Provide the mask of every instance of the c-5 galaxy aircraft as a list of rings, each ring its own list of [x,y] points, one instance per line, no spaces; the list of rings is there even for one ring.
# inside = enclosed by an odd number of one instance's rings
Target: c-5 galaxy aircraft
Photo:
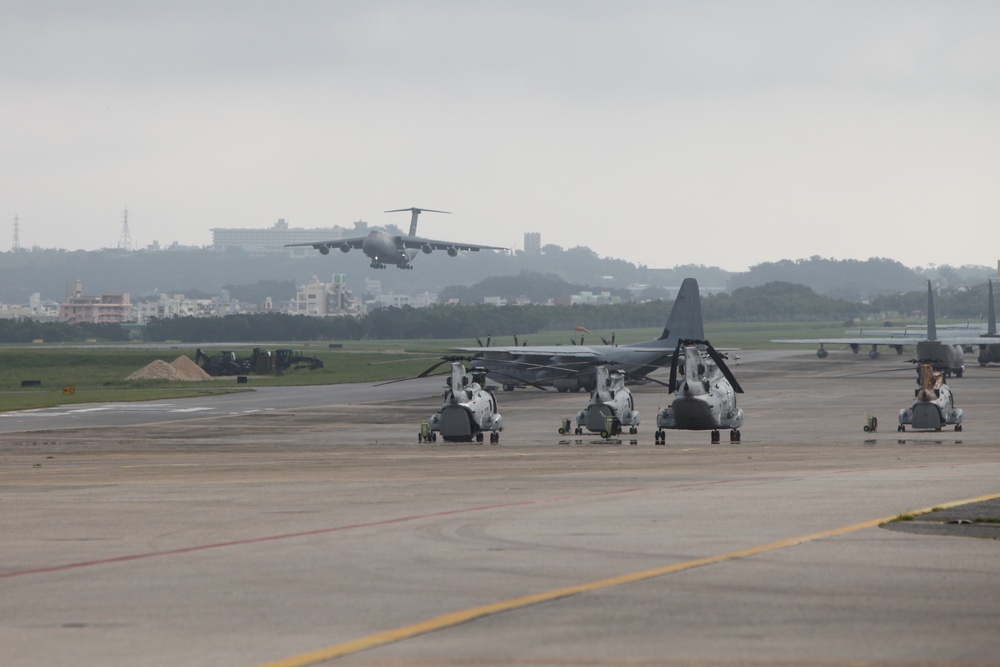
[[[1000,344],[990,343],[990,337],[996,338],[996,322],[991,281],[989,287],[989,315],[991,323],[988,335],[982,336],[958,335],[951,332],[938,336],[931,283],[928,279],[927,293],[928,303],[926,336],[921,341],[913,336],[895,337],[891,336],[817,339],[778,339],[771,342],[783,344],[816,344],[820,346],[816,353],[819,358],[827,358],[828,352],[824,346],[828,344],[847,344],[857,354],[861,346],[870,345],[869,357],[876,358],[880,355],[878,346],[892,347],[900,355],[906,346],[914,346],[916,357],[931,364],[934,370],[944,372],[945,376],[953,374],[960,378],[965,373],[963,348],[980,346],[979,364],[984,365],[992,361],[1000,361]]]
[[[409,235],[393,235],[381,229],[374,229],[366,236],[305,243],[288,244],[284,247],[311,246],[326,256],[332,248],[338,248],[345,253],[353,249],[361,249],[363,253],[371,259],[371,268],[384,269],[390,263],[401,269],[412,269],[411,261],[416,257],[418,249],[427,255],[436,250],[445,250],[452,257],[456,256],[460,250],[477,252],[481,250],[506,250],[501,247],[435,240],[416,236],[418,216],[422,212],[450,213],[442,211],[413,207],[387,211],[392,212],[411,211]]]
[[[673,356],[678,339],[704,339],[699,290],[696,279],[688,278],[683,281],[662,333],[659,339],[626,345],[508,346],[457,348],[451,349],[472,355],[476,364],[486,368],[492,377],[503,383],[504,391],[511,391],[516,387],[526,385],[549,385],[561,392],[586,390],[593,391],[596,386],[595,366],[612,365],[627,376],[629,382],[641,380],[649,373],[668,364]]]

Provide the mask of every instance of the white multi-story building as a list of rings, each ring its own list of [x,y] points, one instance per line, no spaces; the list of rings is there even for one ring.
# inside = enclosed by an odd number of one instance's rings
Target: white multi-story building
[[[295,300],[292,305],[291,313],[318,317],[333,316],[359,315],[363,314],[363,305],[360,300],[354,298],[352,294],[347,288],[346,275],[342,274],[334,274],[331,283],[322,283],[317,277],[313,276],[309,283],[298,289]]]
[[[219,314],[212,299],[190,299],[182,294],[161,294],[156,301],[144,301],[137,303],[139,322],[144,323],[153,318],[165,319],[177,317],[206,317]]]
[[[409,295],[389,293],[387,294],[379,294],[374,298],[373,302],[376,306],[381,308],[388,307],[398,307],[409,306],[415,308],[427,307],[437,302],[437,296],[428,292],[418,295]]]

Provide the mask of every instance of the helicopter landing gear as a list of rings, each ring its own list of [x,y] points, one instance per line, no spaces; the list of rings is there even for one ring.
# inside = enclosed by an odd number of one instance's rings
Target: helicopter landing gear
[[[661,429],[655,432],[655,436],[654,445],[665,445],[665,431]]]
[[[711,435],[711,442],[712,444],[716,444],[720,443],[720,432],[717,430],[712,430]]]
[[[730,433],[730,442],[738,444],[741,442],[741,434],[739,430],[734,429]]]
[[[897,431],[900,432],[905,432],[905,425],[901,424],[897,427]]]
[[[630,426],[629,433],[630,435],[634,435],[638,433],[638,431],[637,427],[633,426],[631,428]]]

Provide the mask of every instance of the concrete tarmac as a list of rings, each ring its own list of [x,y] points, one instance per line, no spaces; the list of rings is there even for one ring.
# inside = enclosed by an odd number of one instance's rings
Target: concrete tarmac
[[[912,401],[916,372],[893,355],[874,360],[836,352],[820,361],[810,352],[745,352],[733,370],[744,387],[742,444],[710,444],[709,432],[668,432],[666,446],[653,446],[656,409],[668,399],[657,384],[634,390],[643,421],[636,446],[556,433],[560,421],[585,406],[586,395],[528,390],[497,394],[505,425],[499,444],[417,443],[418,423],[439,407],[442,387],[429,386],[427,394],[331,390],[328,399],[288,404],[277,390],[262,407],[262,393],[235,396],[227,410],[194,410],[198,403],[181,403],[182,418],[117,419],[114,406],[88,411],[85,423],[33,418],[0,431],[0,665],[699,665],[1000,665],[1000,539],[989,539],[989,521],[975,524],[982,537],[940,534],[887,530],[878,523],[905,513],[950,507],[940,515],[996,518],[993,505],[964,504],[1000,494],[1000,368],[970,366],[965,377],[949,382],[966,417],[963,432],[896,433],[896,413]],[[863,433],[866,412],[879,417],[879,432]]]

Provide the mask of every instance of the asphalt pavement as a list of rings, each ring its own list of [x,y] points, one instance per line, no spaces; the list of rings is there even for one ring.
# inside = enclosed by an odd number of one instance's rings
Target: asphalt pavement
[[[655,383],[634,389],[642,420],[636,444],[557,434],[560,420],[586,405],[586,395],[526,390],[497,394],[506,427],[498,444],[417,443],[418,424],[441,404],[442,382],[277,389],[148,405],[102,404],[0,416],[0,663],[7,665],[709,665],[1000,665],[1000,539],[959,532],[974,524],[987,532],[1000,511],[1000,367],[973,368],[950,384],[965,415],[964,431],[896,433],[895,414],[912,400],[915,372],[891,355],[875,360],[840,352],[820,361],[810,352],[743,352],[732,369],[744,388],[742,444],[711,444],[708,432],[670,432],[665,446],[654,446],[655,412],[668,399]],[[899,528],[963,520],[942,533]],[[879,432],[863,432],[866,414],[879,416]]]

